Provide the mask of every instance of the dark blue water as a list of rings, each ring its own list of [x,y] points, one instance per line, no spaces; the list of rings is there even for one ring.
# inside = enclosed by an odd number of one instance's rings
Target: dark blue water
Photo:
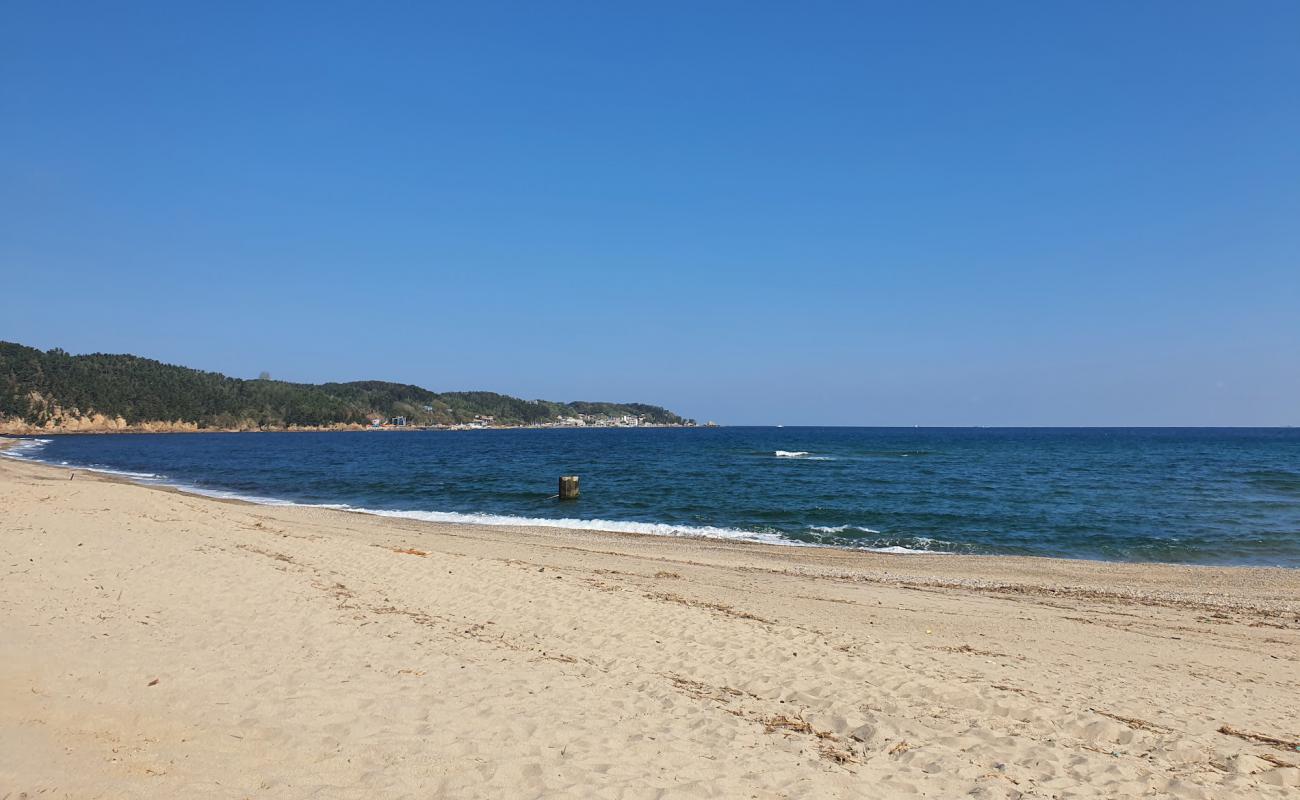
[[[25,450],[25,456],[57,463],[115,469],[212,493],[306,503],[334,504],[419,518],[466,521],[570,520],[567,525],[671,534],[697,534],[862,548],[1196,563],[1300,566],[1300,429],[940,429],[722,428],[59,436]],[[581,475],[582,498],[564,504],[552,498],[560,474]]]

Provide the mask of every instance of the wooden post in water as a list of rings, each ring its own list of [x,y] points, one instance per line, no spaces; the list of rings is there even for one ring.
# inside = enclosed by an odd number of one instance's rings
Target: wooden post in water
[[[559,500],[573,500],[579,497],[579,476],[562,476],[559,480]]]

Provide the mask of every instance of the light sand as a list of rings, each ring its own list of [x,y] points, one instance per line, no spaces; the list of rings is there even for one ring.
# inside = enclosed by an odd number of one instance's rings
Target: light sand
[[[1052,560],[886,555],[584,532],[426,524],[314,509],[264,507],[213,500],[0,458],[0,797],[282,798],[775,797],[1296,797],[1300,792],[1300,751],[1220,732],[1222,727],[1300,742],[1300,571],[1120,565]]]

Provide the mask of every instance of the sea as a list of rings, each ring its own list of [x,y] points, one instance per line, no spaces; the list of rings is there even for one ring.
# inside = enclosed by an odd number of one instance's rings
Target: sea
[[[198,494],[278,505],[299,504],[411,519],[474,524],[520,524],[858,549],[880,552],[1043,556],[1139,562],[1300,567],[1300,429],[1085,428],[1081,429],[721,427],[673,428],[71,435],[26,439],[7,456],[117,474],[142,483],[165,484]],[[558,477],[580,475],[581,497],[563,502],[556,497]]]

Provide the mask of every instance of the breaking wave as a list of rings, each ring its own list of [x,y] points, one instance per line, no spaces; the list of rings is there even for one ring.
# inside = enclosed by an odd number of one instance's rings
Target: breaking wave
[[[796,451],[776,450],[773,454],[776,458],[799,459],[813,461],[825,461],[834,460],[833,457],[814,455],[813,453],[805,451]]]
[[[841,533],[850,530],[873,534],[877,534],[881,532],[862,525],[847,525],[829,526],[809,525],[808,530],[824,533]]]
[[[51,439],[16,439],[7,447],[0,448],[0,456],[23,459],[32,458],[33,454],[52,442]]]

